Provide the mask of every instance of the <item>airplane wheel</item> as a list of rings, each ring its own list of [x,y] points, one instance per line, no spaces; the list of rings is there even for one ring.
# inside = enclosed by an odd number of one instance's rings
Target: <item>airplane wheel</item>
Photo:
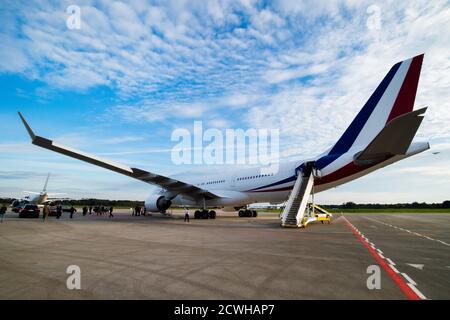
[[[198,210],[196,210],[194,214],[194,219],[199,219],[200,217],[200,211]]]
[[[209,213],[209,218],[211,219],[215,219],[216,217],[216,212],[213,210],[212,209]]]
[[[257,217],[257,211],[253,210],[252,212],[252,216],[255,217]]]
[[[239,217],[244,217],[245,215],[244,211],[243,210],[239,210],[238,215],[239,213]]]
[[[208,210],[203,210],[202,213],[202,219],[207,219],[209,218],[209,214]]]
[[[245,210],[245,217],[252,217],[252,211],[250,210]]]

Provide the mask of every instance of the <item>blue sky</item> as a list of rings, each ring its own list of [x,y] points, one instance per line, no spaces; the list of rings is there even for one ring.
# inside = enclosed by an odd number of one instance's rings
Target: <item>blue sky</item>
[[[174,143],[169,138],[175,128],[192,129],[195,120],[202,120],[205,128],[279,128],[281,133],[280,145],[283,158],[295,159],[317,155],[332,144],[348,125],[387,71],[395,62],[426,52],[415,108],[430,106],[416,139],[430,142],[437,155],[427,152],[320,195],[318,200],[324,203],[340,203],[345,201],[372,202],[442,201],[449,198],[450,121],[450,35],[443,30],[450,30],[450,7],[448,1],[312,1],[252,1],[120,1],[2,1],[0,5],[0,44],[0,117],[2,124],[0,147],[0,196],[21,196],[23,190],[40,190],[47,172],[52,172],[49,191],[68,193],[73,198],[88,197],[143,200],[152,189],[149,185],[32,146],[16,112],[21,110],[36,132],[64,144],[133,166],[168,175],[191,169],[187,166],[174,166],[169,158]],[[81,29],[68,30],[66,7],[77,4],[81,10]]]

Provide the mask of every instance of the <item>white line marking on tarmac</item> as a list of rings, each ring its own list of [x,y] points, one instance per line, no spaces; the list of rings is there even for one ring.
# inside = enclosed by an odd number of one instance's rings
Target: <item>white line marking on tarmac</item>
[[[407,281],[415,286],[417,285],[417,283],[409,277],[406,273],[402,273],[403,276]]]
[[[395,228],[415,235],[429,240],[441,243],[447,246],[450,246],[450,244],[438,239],[434,239],[428,236],[423,235],[419,233],[415,232],[402,228],[398,228],[390,224],[372,218],[364,217],[366,219],[377,222],[381,224]]]
[[[394,272],[399,273],[401,273],[399,271],[394,265],[390,264],[389,265],[389,266]],[[386,260],[388,259],[387,257]]]
[[[411,283],[407,283],[407,284],[421,299],[425,300],[427,299],[415,286]]]
[[[397,265],[389,258],[386,258],[386,260],[387,260],[389,264],[393,265]]]
[[[424,266],[424,264],[412,264],[408,263],[406,264],[417,269],[422,270],[423,270]]]
[[[407,285],[416,293],[418,297],[424,300],[428,299],[421,293],[419,289],[415,287],[417,283],[405,273],[401,273],[398,269],[395,267],[395,263],[389,258],[387,258],[383,255],[381,250],[376,248],[374,243],[373,243],[351,223],[346,219],[347,221],[350,225],[361,237],[367,244],[376,251],[376,254],[387,262],[388,262],[388,265],[395,273],[400,274],[400,272],[407,281]],[[417,268],[422,268],[423,270],[423,265],[422,265],[408,264]],[[383,224],[390,225],[389,224],[381,222],[377,220],[373,219],[375,221]],[[396,228],[396,227],[391,225],[389,226]],[[409,232],[411,232],[408,230],[404,230]],[[405,229],[399,228],[403,230]],[[447,267],[450,268],[450,266]],[[371,218],[366,218],[369,219]]]

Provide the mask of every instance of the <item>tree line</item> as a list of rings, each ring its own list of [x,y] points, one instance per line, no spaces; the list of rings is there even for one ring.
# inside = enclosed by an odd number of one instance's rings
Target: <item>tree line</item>
[[[441,203],[432,203],[420,202],[405,203],[389,204],[385,204],[373,203],[365,204],[350,202],[346,202],[340,205],[323,205],[324,208],[331,208],[354,209],[445,209],[450,208],[450,200],[446,200]]]

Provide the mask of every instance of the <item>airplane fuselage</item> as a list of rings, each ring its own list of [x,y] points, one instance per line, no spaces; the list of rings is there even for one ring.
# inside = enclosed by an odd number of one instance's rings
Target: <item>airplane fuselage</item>
[[[296,171],[305,161],[280,162],[278,172],[270,174],[262,174],[261,168],[236,169],[235,171],[207,176],[180,175],[176,176],[222,197],[221,198],[211,199],[205,199],[204,207],[237,207],[259,202],[280,203],[286,201],[296,181]],[[321,176],[315,179],[314,193],[316,193],[333,188],[363,176],[378,169],[428,149],[428,143],[413,143],[405,155],[393,156],[382,161],[364,165],[354,164],[353,157],[360,149],[352,149],[348,152],[333,159],[327,159],[327,157],[318,157],[317,164]],[[203,207],[203,200],[188,198],[178,194],[172,201],[173,205]],[[158,191],[158,195],[164,194],[164,191]],[[154,197],[153,193],[149,198],[150,202]]]

